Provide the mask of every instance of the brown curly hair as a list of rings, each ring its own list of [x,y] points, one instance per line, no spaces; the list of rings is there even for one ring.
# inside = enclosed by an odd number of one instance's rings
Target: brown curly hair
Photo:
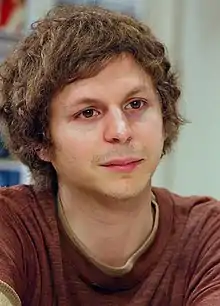
[[[166,54],[164,45],[157,40],[147,26],[130,17],[95,6],[63,5],[54,8],[42,19],[33,24],[29,35],[21,41],[13,53],[0,65],[0,117],[3,135],[10,152],[28,166],[32,174],[35,184],[42,188],[56,184],[56,174],[51,164],[40,159],[38,155],[39,150],[53,146],[50,136],[47,132],[48,128],[50,102],[55,93],[61,90],[68,83],[95,75],[114,57],[125,52],[132,54],[134,58],[151,76],[155,86],[161,97],[161,105],[165,132],[167,136],[164,145],[164,153],[168,153],[177,137],[180,126],[185,122],[177,110],[177,102],[180,95],[180,90],[178,86],[175,73],[171,71],[171,66]]]

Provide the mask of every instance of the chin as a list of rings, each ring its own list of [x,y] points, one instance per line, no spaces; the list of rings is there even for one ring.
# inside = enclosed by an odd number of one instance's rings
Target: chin
[[[109,198],[110,198],[120,201],[127,201],[138,196],[139,193],[124,193],[120,192],[122,193],[116,192],[118,193],[114,192],[116,193],[110,193],[106,194],[108,193],[104,194]]]
[[[113,198],[119,200],[128,200],[134,198],[138,196],[149,188],[146,187],[150,185],[147,184],[143,185],[142,184],[138,186],[118,186],[115,188],[109,188],[109,189],[104,191],[103,193],[108,197]]]

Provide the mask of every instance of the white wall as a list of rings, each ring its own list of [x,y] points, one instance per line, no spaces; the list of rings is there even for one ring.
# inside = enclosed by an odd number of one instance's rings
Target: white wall
[[[28,6],[28,10],[27,8],[28,13],[27,20],[27,27],[34,22],[40,18],[45,15],[45,13],[58,1],[54,0],[27,0]]]
[[[152,25],[159,37],[166,42],[179,67],[183,89],[183,95],[181,103],[181,107],[183,112],[192,123],[187,125],[183,130],[176,146],[175,151],[164,163],[157,172],[154,179],[154,184],[158,185],[162,185],[182,194],[208,194],[220,198],[220,184],[218,177],[220,170],[220,69],[220,20],[219,16],[220,8],[220,0],[175,0],[175,8],[172,0],[150,1],[153,8],[151,12],[147,10],[146,21]],[[173,13],[176,9],[179,14],[178,18],[174,17]],[[170,5],[173,5],[173,9],[170,9]]]

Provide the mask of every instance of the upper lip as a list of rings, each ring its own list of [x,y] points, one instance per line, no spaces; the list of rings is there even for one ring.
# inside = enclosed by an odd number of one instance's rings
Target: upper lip
[[[127,158],[123,159],[113,159],[101,165],[104,166],[113,166],[111,165],[120,166],[124,166],[131,163],[138,162],[144,160],[141,158]]]

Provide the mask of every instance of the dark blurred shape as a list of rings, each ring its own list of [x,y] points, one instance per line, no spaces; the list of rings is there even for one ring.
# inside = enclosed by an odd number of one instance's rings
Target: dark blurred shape
[[[21,174],[19,170],[0,170],[0,187],[7,187],[15,185],[18,185],[20,182],[20,178]]]
[[[0,135],[0,158],[5,158],[9,157],[9,152],[8,151],[4,146],[3,140],[2,139]]]

